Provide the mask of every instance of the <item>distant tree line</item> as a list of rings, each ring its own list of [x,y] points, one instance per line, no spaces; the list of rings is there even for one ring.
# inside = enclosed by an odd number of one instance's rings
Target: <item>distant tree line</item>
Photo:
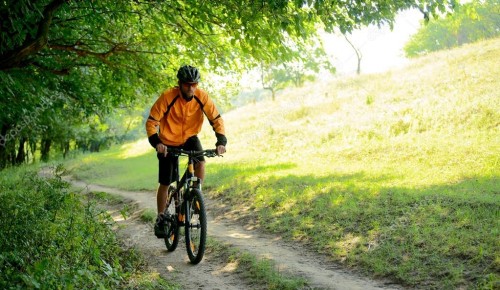
[[[404,48],[407,56],[412,57],[435,51],[456,47],[465,44],[500,36],[500,2],[497,0],[490,0],[480,1],[476,0],[472,2],[457,6],[454,13],[442,18],[435,19],[431,19],[414,35],[411,38]]]

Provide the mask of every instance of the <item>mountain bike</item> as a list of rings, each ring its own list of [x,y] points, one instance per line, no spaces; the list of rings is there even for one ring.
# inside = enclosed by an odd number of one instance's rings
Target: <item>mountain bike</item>
[[[188,158],[186,169],[181,179],[179,181],[179,158],[177,158],[176,175],[178,179],[170,185],[167,197],[167,205],[164,214],[165,220],[164,224],[165,236],[165,244],[168,251],[174,251],[178,246],[180,229],[184,227],[185,240],[187,252],[189,259],[192,264],[198,264],[202,259],[204,254],[207,234],[207,217],[201,185],[194,185],[198,179],[194,174],[194,163],[200,156],[211,157],[218,156],[215,149],[196,151],[190,151],[174,148],[167,148],[167,152],[176,156],[187,156]]]

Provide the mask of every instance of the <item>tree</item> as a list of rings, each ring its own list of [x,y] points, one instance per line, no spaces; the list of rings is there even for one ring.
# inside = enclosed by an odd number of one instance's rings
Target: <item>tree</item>
[[[362,54],[360,49],[355,46],[352,42],[347,36],[345,33],[343,35],[346,40],[353,49],[355,51],[357,58],[357,69],[356,71],[358,75],[361,73],[361,66]]]
[[[476,1],[458,6],[454,13],[448,17],[439,19],[431,20],[421,27],[419,31],[415,34],[405,46],[404,50],[407,56],[412,57],[430,52],[459,46],[463,44],[494,37],[500,35],[500,7],[498,0]]]
[[[76,138],[73,129],[99,116],[101,121],[117,107],[128,107],[141,98],[147,98],[174,81],[175,72],[182,63],[196,64],[204,73],[213,72],[224,75],[225,70],[235,74],[256,67],[262,62],[266,64],[278,63],[289,64],[307,62],[308,54],[304,54],[311,40],[317,37],[317,26],[322,25],[327,32],[337,28],[345,32],[366,24],[393,23],[397,10],[418,7],[431,14],[445,11],[455,5],[455,0],[419,1],[373,1],[368,4],[362,1],[265,0],[177,1],[127,0],[120,1],[8,0],[0,2],[0,139],[0,168],[16,159],[25,148],[23,144],[40,144],[42,149],[48,152],[57,135],[63,145]],[[64,122],[54,133],[56,122]],[[45,104],[55,105],[51,111]]]
[[[317,74],[321,72],[334,73],[335,69],[329,60],[319,60],[312,55],[307,62],[287,63],[276,63],[264,65],[262,62],[260,71],[261,75],[261,81],[263,89],[271,91],[272,100],[274,101],[277,92],[291,85],[298,87],[302,86],[307,81],[314,81]]]

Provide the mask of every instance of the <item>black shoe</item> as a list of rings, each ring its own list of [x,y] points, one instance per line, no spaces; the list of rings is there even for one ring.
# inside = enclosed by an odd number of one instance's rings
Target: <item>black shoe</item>
[[[164,222],[164,218],[163,214],[160,214],[157,219],[155,223],[154,230],[155,236],[158,238],[165,238]]]

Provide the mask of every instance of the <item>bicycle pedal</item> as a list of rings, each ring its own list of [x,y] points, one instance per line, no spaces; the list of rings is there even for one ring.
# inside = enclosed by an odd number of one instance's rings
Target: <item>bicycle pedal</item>
[[[173,220],[172,215],[169,213],[168,213],[164,215],[164,221],[167,221],[172,222]]]

